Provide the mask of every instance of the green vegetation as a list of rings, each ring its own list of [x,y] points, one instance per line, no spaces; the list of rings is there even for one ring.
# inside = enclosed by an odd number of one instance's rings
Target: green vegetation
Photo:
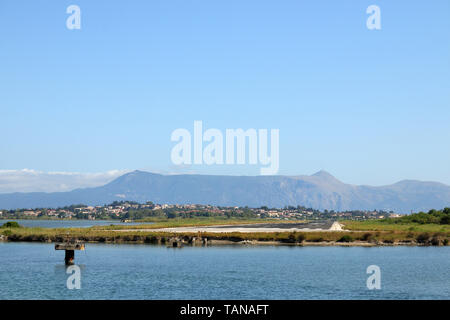
[[[410,222],[411,223],[397,223],[393,222],[397,219],[388,219],[384,220],[378,220],[356,221],[340,221],[344,226],[345,230],[374,231],[389,231],[404,232],[408,231],[413,232],[439,232],[446,233],[450,234],[450,225],[432,224],[422,224]]]
[[[71,238],[89,242],[122,243],[130,242],[135,243],[146,243],[163,244],[173,237],[181,237],[189,242],[195,237],[202,237],[211,240],[222,240],[234,242],[247,241],[256,241],[270,243],[275,242],[280,243],[300,245],[329,244],[352,245],[356,244],[377,245],[383,244],[388,245],[394,244],[429,245],[449,245],[450,233],[405,231],[369,231],[365,232],[351,231],[347,233],[326,231],[296,232],[276,232],[270,233],[262,232],[246,233],[232,232],[228,233],[188,232],[181,234],[175,234],[167,232],[153,231],[149,228],[142,231],[132,229],[123,231],[93,227],[89,228],[52,229],[46,228],[16,228],[0,230],[0,234],[7,236],[9,241],[61,242]]]
[[[354,240],[354,238],[350,235],[346,235],[342,236],[339,240],[336,241],[339,242],[344,242],[348,243],[349,242],[353,242]]]
[[[430,237],[431,236],[427,233],[421,233],[423,234],[419,234],[416,239],[418,243],[425,243],[429,241]]]
[[[339,212],[324,210],[323,212],[314,209],[301,206],[286,206],[283,208],[271,208],[264,206],[258,208],[240,207],[230,207],[196,204],[182,204],[178,205],[168,204],[156,204],[150,201],[144,203],[140,203],[133,201],[115,201],[109,205],[97,206],[89,206],[82,204],[73,205],[57,208],[44,208],[5,210],[0,210],[0,218],[5,219],[72,219],[119,220],[150,221],[154,219],[178,219],[183,218],[187,219],[198,218],[218,218],[261,219],[272,218],[287,219],[291,220],[295,219],[324,220],[340,218],[348,220],[365,220],[388,216],[392,214],[384,211],[349,211]]]
[[[21,228],[21,227],[17,222],[13,221],[9,221],[5,223],[0,227],[1,228]]]
[[[421,212],[397,218],[392,218],[361,221],[341,221],[347,230],[381,231],[405,231],[427,233],[437,233],[450,234],[450,208],[446,208],[442,210],[431,210],[427,213]]]
[[[208,238],[208,240],[218,240],[235,242],[248,241],[254,241],[270,243],[274,242],[295,245],[321,245],[325,244],[354,245],[393,245],[397,244],[414,245],[449,245],[450,239],[450,225],[445,223],[450,210],[448,208],[439,211],[433,210],[427,213],[420,213],[405,217],[388,219],[375,219],[363,221],[355,221],[349,220],[341,221],[347,232],[323,231],[295,232],[290,231],[282,232],[262,232],[244,233],[236,232],[222,233],[200,232],[171,233],[155,229],[179,227],[266,223],[288,223],[297,222],[300,220],[287,220],[220,216],[214,217],[180,217],[170,218],[166,216],[160,217],[149,217],[145,220],[152,223],[137,225],[120,225],[100,226],[88,228],[67,228],[57,229],[20,227],[16,222],[7,222],[0,229],[0,235],[6,236],[8,241],[27,241],[58,242],[73,239],[89,242],[121,243],[125,242],[162,244],[174,237],[181,237],[188,242],[192,241],[194,237]]]
[[[282,239],[283,242],[292,243],[303,243],[306,238],[306,236],[302,233],[296,232],[294,231],[288,235],[287,239]]]
[[[421,224],[431,224],[450,225],[450,208],[447,207],[442,210],[436,210],[432,209],[427,213],[421,212],[409,215],[404,216],[400,218],[390,219],[381,220],[387,223],[402,224],[414,223]]]

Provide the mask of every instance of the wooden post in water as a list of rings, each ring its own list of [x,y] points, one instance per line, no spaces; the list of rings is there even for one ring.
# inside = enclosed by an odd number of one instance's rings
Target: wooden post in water
[[[168,241],[167,247],[176,248],[181,248],[183,245],[183,240],[181,238],[175,237],[174,238],[170,238]]]
[[[74,250],[65,250],[65,263],[66,265],[70,265],[73,264],[75,256]]]
[[[84,243],[74,242],[71,243],[69,242],[65,243],[63,243],[55,244],[55,250],[65,250],[65,263],[66,265],[70,265],[74,263],[75,254],[74,251],[77,250],[85,250],[85,245]]]

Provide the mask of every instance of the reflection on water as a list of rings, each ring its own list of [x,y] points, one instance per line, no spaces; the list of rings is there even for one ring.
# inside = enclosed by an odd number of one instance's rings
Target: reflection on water
[[[66,274],[67,268],[71,266],[69,265],[62,264],[58,264],[54,266],[55,274]],[[76,264],[81,270],[82,272],[86,267],[86,265],[84,264]]]
[[[175,250],[164,246],[146,245],[127,245],[89,244],[84,252],[77,252],[74,263],[80,267],[81,290],[68,290],[66,283],[70,274],[66,274],[63,254],[54,250],[54,244],[38,243],[0,243],[0,299],[450,299],[450,247],[375,247],[371,248],[349,247],[253,247],[249,246],[187,247]],[[367,276],[366,270],[371,264],[381,267],[381,290],[368,290],[366,286]]]

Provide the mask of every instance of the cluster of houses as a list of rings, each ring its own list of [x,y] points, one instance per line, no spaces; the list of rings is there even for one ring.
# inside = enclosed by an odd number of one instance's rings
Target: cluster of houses
[[[103,206],[73,206],[55,209],[51,208],[29,209],[10,211],[0,210],[0,217],[43,217],[73,219],[123,219],[130,210],[150,212],[159,211],[163,213],[181,214],[195,216],[196,213],[200,213],[215,216],[235,214],[245,214],[249,216],[264,218],[287,219],[350,219],[357,220],[393,218],[402,216],[392,212],[378,211],[345,211],[341,212],[329,211],[322,211],[301,207],[270,208],[266,207],[255,208],[241,207],[224,207],[208,205],[194,204],[154,204],[150,202],[142,204],[134,202],[122,201]]]
[[[271,209],[267,210],[261,209],[254,209],[258,214],[274,218],[287,219],[299,218],[304,219],[331,219],[335,220],[340,219],[365,220],[370,219],[398,218],[402,216],[392,212],[380,211],[376,210],[370,211],[341,211],[343,212],[327,211],[328,210],[323,211],[301,208],[297,208],[295,209]]]

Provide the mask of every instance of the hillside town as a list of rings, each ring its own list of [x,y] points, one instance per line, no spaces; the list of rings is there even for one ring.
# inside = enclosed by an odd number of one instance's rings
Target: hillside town
[[[43,208],[11,210],[0,210],[0,219],[12,218],[21,219],[78,219],[101,220],[116,219],[124,221],[129,221],[144,220],[147,218],[191,218],[195,217],[262,218],[311,220],[328,219],[337,219],[360,220],[392,218],[401,217],[401,215],[391,212],[375,210],[371,211],[345,211],[339,212],[326,210],[322,211],[300,206],[287,206],[283,208],[269,208],[264,206],[259,208],[237,207],[226,207],[197,204],[154,204],[153,202],[139,203],[131,201],[117,201],[108,205],[100,206],[74,205],[60,208]]]

